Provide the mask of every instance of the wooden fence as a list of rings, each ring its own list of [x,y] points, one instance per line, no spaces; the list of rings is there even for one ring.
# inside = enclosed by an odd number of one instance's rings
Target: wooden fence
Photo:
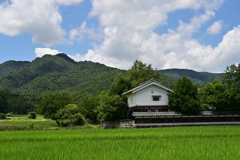
[[[191,122],[219,122],[236,121],[240,121],[240,112],[229,112],[231,111],[225,112],[219,112],[205,111],[203,112],[198,113],[200,114],[192,115],[187,115],[177,112],[156,112],[158,113],[150,112],[134,112],[133,115],[135,118],[135,123],[172,123]]]

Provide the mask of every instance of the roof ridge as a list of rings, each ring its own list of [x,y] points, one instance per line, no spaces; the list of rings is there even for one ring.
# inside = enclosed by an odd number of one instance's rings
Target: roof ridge
[[[154,78],[151,78],[150,80],[140,83],[139,86],[144,85],[142,84],[146,84],[150,82],[157,82]],[[159,83],[160,82],[158,82],[158,83]]]
[[[140,85],[136,87],[131,89],[132,90],[130,90],[126,92],[122,93],[122,96],[129,93],[142,87],[149,84],[154,82],[155,83],[156,83],[161,86],[165,89],[169,91],[170,89],[170,91],[172,90],[167,87],[163,85],[159,82],[157,81],[153,78],[152,78],[149,80],[139,84]]]

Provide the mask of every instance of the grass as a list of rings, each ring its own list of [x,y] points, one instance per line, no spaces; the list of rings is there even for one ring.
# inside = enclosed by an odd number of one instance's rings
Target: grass
[[[15,130],[26,130],[35,129],[39,130],[48,129],[57,129],[58,127],[57,123],[54,121],[52,121],[44,119],[42,115],[37,115],[36,119],[29,119],[27,114],[12,114],[10,120],[6,120],[0,121],[0,131]]]
[[[29,119],[27,114],[11,114],[11,120],[16,121],[14,120],[19,120],[17,121],[22,120],[31,120],[33,119]],[[43,115],[40,115],[38,113],[35,120],[40,120],[44,119]]]
[[[155,128],[133,129],[111,129],[71,130],[36,131],[12,131],[0,132],[0,159],[61,159],[127,159],[165,159],[169,160],[174,159],[212,159],[239,159],[240,155],[239,151],[240,147],[239,143],[240,139],[240,126],[199,126],[197,127],[171,127]]]

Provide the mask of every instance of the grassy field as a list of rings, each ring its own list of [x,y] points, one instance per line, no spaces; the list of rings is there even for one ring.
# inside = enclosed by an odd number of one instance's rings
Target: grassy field
[[[11,114],[11,120],[15,121],[18,120],[16,121],[23,120],[31,120],[33,119],[29,119],[27,114]],[[38,113],[35,120],[40,120],[44,119],[43,115],[40,115]]]
[[[0,159],[66,159],[110,159],[114,160],[119,159],[141,159],[165,159],[169,160],[174,159],[201,159],[208,160],[217,159],[240,159],[240,144],[240,126],[202,126],[200,127],[169,127],[157,128],[135,129],[102,129],[80,130],[64,130],[42,131],[12,131],[0,132]]]

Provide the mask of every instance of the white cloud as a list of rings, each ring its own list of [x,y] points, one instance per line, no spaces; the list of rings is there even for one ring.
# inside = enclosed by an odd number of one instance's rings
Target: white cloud
[[[95,29],[91,28],[92,29],[87,28],[87,25],[85,21],[84,21],[80,27],[72,29],[71,31],[70,29],[69,35],[69,39],[73,41],[77,41],[79,42],[83,40],[86,34],[91,39],[98,40],[98,41],[102,39],[103,36],[101,31],[96,31]]]
[[[103,63],[110,66],[126,69],[130,67],[135,59],[139,59],[146,63],[151,63],[155,67],[160,68],[187,68],[202,71],[222,72],[232,59],[233,56],[240,58],[235,52],[239,48],[236,42],[239,42],[239,37],[233,35],[232,32],[237,33],[240,27],[238,26],[224,36],[222,42],[215,48],[203,45],[196,40],[192,38],[193,33],[198,32],[202,25],[203,25],[213,17],[215,16],[215,10],[219,8],[223,1],[209,0],[164,0],[160,1],[156,0],[149,1],[143,0],[136,1],[120,0],[93,0],[92,3],[93,7],[90,16],[98,16],[101,25],[104,29],[104,39],[103,43],[92,50],[88,50],[88,54],[71,56],[76,60],[91,60],[97,62]],[[198,14],[193,16],[188,24],[180,20],[179,25],[175,30],[168,30],[167,33],[160,35],[154,32],[155,28],[167,23],[168,15],[169,12],[173,12],[180,9],[191,9],[195,10],[204,9],[205,13],[200,15]],[[226,42],[229,46],[224,49]]]
[[[47,54],[50,55],[55,55],[59,53],[61,53],[57,50],[48,48],[35,48],[35,51],[36,57],[41,57]]]
[[[46,46],[50,46],[55,44],[59,44],[64,42],[64,38],[65,32],[61,27],[62,18],[59,12],[58,4],[67,5],[75,4],[84,1],[82,0],[40,0],[42,1],[36,0],[11,0],[10,2],[6,1],[0,5],[0,33],[11,36],[15,36],[20,34],[24,32],[30,32],[33,36],[32,41],[35,43],[40,43]]]
[[[64,5],[70,5],[77,4],[84,1],[85,0],[56,0],[57,3]]]
[[[87,31],[86,26],[86,22],[84,21],[80,27],[73,29],[69,32],[69,39],[71,40],[75,40],[79,42],[80,41],[84,39],[84,35],[86,32]]]
[[[220,21],[217,21],[212,24],[207,30],[207,33],[211,35],[215,35],[220,33],[222,28],[223,23],[220,19]]]

